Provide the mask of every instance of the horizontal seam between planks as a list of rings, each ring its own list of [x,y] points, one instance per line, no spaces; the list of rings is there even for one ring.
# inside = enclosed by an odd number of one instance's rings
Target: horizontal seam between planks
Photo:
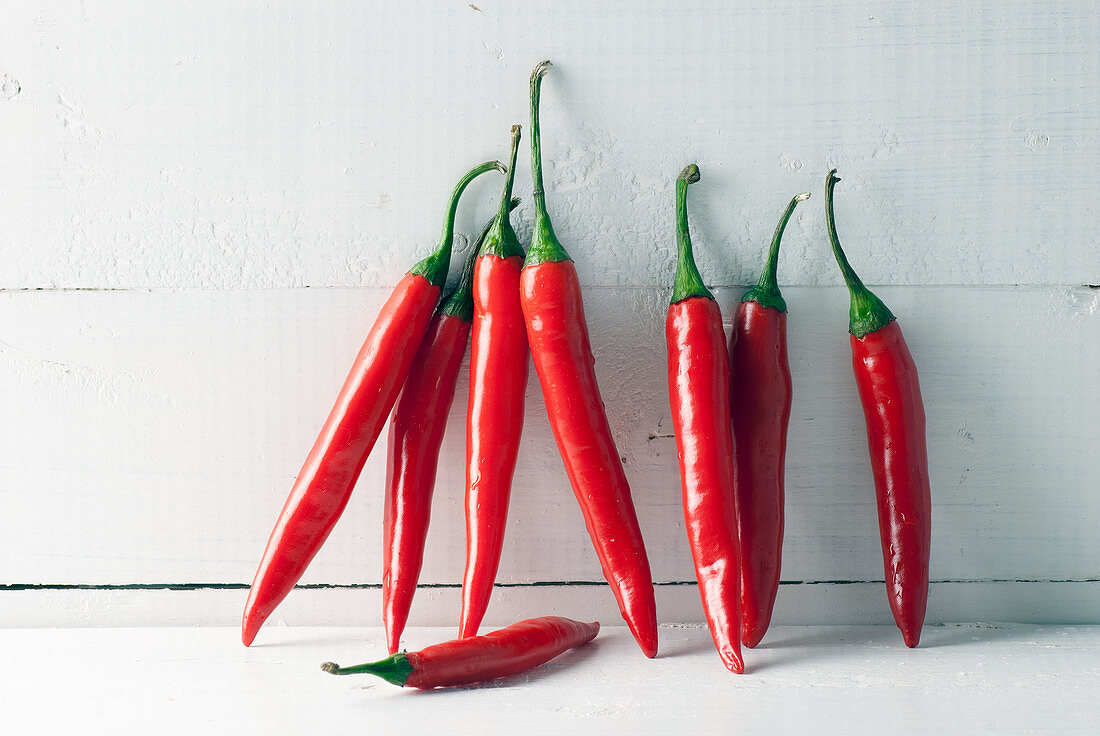
[[[57,590],[102,590],[111,591],[134,590],[245,590],[251,586],[244,583],[149,583],[127,584],[22,584],[0,584],[0,591]],[[1055,579],[1031,578],[1027,579],[947,579],[930,581],[931,584],[1055,584],[1100,583],[1100,578],[1077,578]],[[493,583],[496,588],[580,587],[607,586],[605,581],[544,581],[519,583]],[[383,585],[376,583],[352,583],[348,584],[304,584],[295,586],[296,589],[317,590],[331,589],[342,590],[366,590],[381,589]],[[885,580],[835,580],[781,581],[779,585],[883,585]],[[421,589],[460,589],[462,584],[452,583],[419,584]],[[695,586],[696,580],[684,581],[664,581],[653,583],[658,587]]]

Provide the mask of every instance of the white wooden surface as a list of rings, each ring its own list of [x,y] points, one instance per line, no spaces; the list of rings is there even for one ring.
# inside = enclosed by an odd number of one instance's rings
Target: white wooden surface
[[[634,491],[657,581],[690,583],[663,375],[662,318],[672,271],[672,179],[688,160],[703,168],[690,205],[699,263],[727,313],[757,271],[780,208],[798,190],[815,192],[789,227],[780,270],[788,301],[795,395],[788,464],[788,531],[778,620],[788,623],[877,623],[887,621],[866,451],[847,355],[846,298],[824,238],[821,186],[826,169],[840,167],[837,222],[854,266],[898,314],[917,360],[927,405],[935,514],[930,619],[1100,622],[1100,459],[1100,302],[1095,173],[1100,167],[1100,7],[1087,3],[810,2],[582,3],[291,4],[246,0],[236,3],[73,5],[49,1],[8,7],[0,24],[0,531],[0,626],[232,624],[284,496],[387,289],[434,241],[452,180],[475,161],[504,156],[509,124],[526,121],[527,73],[544,56],[557,64],[544,86],[544,136],[550,209],[582,276],[604,397]],[[609,622],[610,594],[599,587],[530,584],[600,581],[533,382],[500,581],[487,621],[492,625],[574,604]],[[364,624],[378,620],[382,447],[328,544],[280,615],[290,624]],[[426,566],[413,620],[430,626],[453,623],[461,572],[461,401],[456,401],[444,450]],[[660,587],[662,621],[698,620],[697,592],[689,584]],[[495,205],[499,183],[485,178],[464,199],[459,229],[474,230]],[[526,240],[527,205],[513,219]],[[530,195],[523,161],[516,194]]]
[[[549,197],[558,234],[576,258],[586,284],[655,286],[667,283],[673,252],[671,182],[687,161],[698,161],[705,179],[691,194],[702,241],[701,263],[717,283],[737,284],[756,279],[759,248],[790,195],[820,188],[827,168],[839,165],[838,221],[849,243],[874,245],[874,256],[857,260],[868,283],[951,284],[1096,282],[1094,178],[1100,152],[1100,6],[1078,2],[835,2],[823,0],[656,2],[505,2],[359,3],[199,2],[173,7],[139,1],[80,5],[49,1],[11,4],[0,27],[0,73],[16,81],[1,97],[4,218],[0,222],[0,278],[4,286],[215,288],[390,285],[436,235],[444,196],[469,163],[505,155],[510,124],[527,122],[527,77],[535,61],[550,57],[558,65],[545,87],[544,137]],[[815,244],[791,248],[781,267],[786,284],[841,283],[826,248],[819,200],[803,210],[794,228]],[[477,185],[461,223],[474,230],[499,192],[495,181]],[[527,176],[519,177],[517,195],[531,191]]]
[[[290,734],[360,732],[366,723],[372,733],[531,734],[564,733],[641,734],[679,733],[870,734],[1093,734],[1100,709],[1095,695],[1100,685],[1100,627],[988,625],[937,626],[926,631],[923,648],[906,651],[892,627],[784,627],[771,632],[772,643],[746,654],[747,674],[738,677],[723,670],[703,627],[661,628],[662,656],[645,661],[624,627],[605,627],[595,641],[522,675],[481,686],[428,692],[403,690],[370,676],[334,677],[319,670],[320,661],[359,662],[385,656],[382,630],[345,628],[278,629],[269,646],[240,647],[234,629],[0,630],[5,667],[0,669],[0,707],[9,733],[116,734],[120,732]],[[450,635],[450,630],[417,629],[409,633],[415,649]]]

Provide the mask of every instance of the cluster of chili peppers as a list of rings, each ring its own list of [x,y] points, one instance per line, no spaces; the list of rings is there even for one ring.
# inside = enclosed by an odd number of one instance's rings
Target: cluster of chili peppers
[[[384,517],[383,616],[390,658],[380,663],[331,672],[377,671],[396,683],[420,687],[452,685],[508,674],[534,665],[595,637],[599,625],[554,618],[533,619],[484,637],[476,636],[489,601],[502,551],[511,482],[520,450],[529,354],[538,374],[555,438],[601,564],[627,623],[647,657],[657,654],[657,624],[652,581],[638,521],[596,382],[577,274],[571,259],[554,235],[543,190],[538,115],[540,83],[550,64],[543,61],[531,75],[531,150],[536,218],[532,243],[525,255],[509,219],[521,126],[513,126],[509,166],[493,161],[474,168],[458,182],[450,199],[438,249],[411,269],[382,308],[297,479],[272,532],[251,589],[243,617],[242,641],[250,646],[264,622],[295,585],[336,524],[391,409]],[[466,559],[458,641],[411,654],[397,654],[421,567],[440,447],[468,339],[471,349],[466,446]],[[478,237],[455,290],[439,300],[450,263],[455,215],[461,194],[473,179],[492,169],[506,174],[499,210]]]
[[[626,623],[646,657],[657,653],[657,621],[652,578],[635,508],[597,385],[577,270],[553,231],[543,186],[539,118],[540,84],[551,63],[542,61],[530,75],[531,157],[536,221],[526,255],[509,220],[521,126],[512,126],[509,166],[491,160],[468,171],[453,188],[437,250],[410,269],[381,309],[279,516],[251,587],[243,618],[242,639],[249,646],[266,619],[297,583],[337,522],[391,410],[384,510],[383,616],[390,658],[345,669],[328,662],[323,667],[334,674],[373,673],[396,684],[422,688],[459,685],[504,676],[532,667],[594,638],[600,626],[553,617],[533,619],[478,637],[501,557],[511,486],[523,426],[529,355],[535,367],[555,440],[599,561]],[[732,672],[743,672],[741,646],[756,647],[768,628],[779,584],[784,512],[784,461],[792,392],[786,342],[786,306],[777,284],[778,253],[783,230],[805,193],[791,199],[777,226],[759,283],[742,295],[727,344],[720,309],[695,264],[687,218],[687,187],[701,178],[694,163],[676,181],[677,265],[666,325],[669,394],[680,468],[684,517],[705,616],[721,660]],[[915,367],[892,313],[861,282],[843,255],[833,220],[834,170],[826,182],[826,216],[831,245],[850,292],[853,365],[866,418],[890,606],[908,647],[917,645],[927,601],[930,503],[923,411]],[[397,654],[420,573],[441,443],[468,340],[472,344],[466,430],[466,557],[458,640],[411,653]],[[456,287],[440,299],[450,262],[458,200],[471,180],[493,169],[506,175],[498,211],[475,240]]]
[[[705,614],[722,661],[733,672],[742,672],[740,645],[756,647],[768,629],[779,584],[784,514],[784,463],[793,389],[786,343],[786,304],[777,286],[778,251],[783,232],[797,204],[810,196],[807,192],[793,197],[779,221],[759,283],[744,294],[735,313],[727,354],[719,308],[695,265],[687,223],[686,186],[699,180],[699,168],[692,163],[679,175],[676,189],[678,257],[673,293],[666,323],[669,394],[678,451],[686,526]],[[854,373],[865,416],[876,493],[886,582],[891,611],[907,646],[916,647],[926,611],[931,511],[924,414],[915,365],[892,313],[860,281],[841,250],[834,223],[833,190],[838,179],[832,170],[826,180],[826,217],[830,243],[851,295],[850,326]]]

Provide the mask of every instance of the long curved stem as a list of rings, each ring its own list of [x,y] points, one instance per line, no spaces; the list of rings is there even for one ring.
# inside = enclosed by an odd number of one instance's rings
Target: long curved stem
[[[510,205],[521,133],[520,125],[513,125],[511,131],[510,161],[497,216],[494,220],[491,228],[479,249],[480,255],[491,255],[503,258],[515,257],[524,258],[524,252],[512,227],[509,214],[514,205]]]
[[[833,199],[833,194],[836,183],[840,181],[836,169],[832,169],[827,175],[825,201],[827,230],[834,256],[841,270],[842,274],[849,289],[866,289],[861,280],[850,265],[840,244],[835,225]]]
[[[768,258],[757,285],[744,294],[741,301],[754,301],[765,307],[774,308],[781,312],[786,311],[786,304],[779,290],[777,279],[778,257],[783,233],[797,205],[810,197],[810,193],[806,192],[796,195],[788,204],[775,230],[769,251]]]
[[[834,256],[840,268],[850,294],[850,333],[858,339],[885,326],[896,318],[881,300],[866,287],[850,265],[840,245],[834,221],[833,192],[835,185],[840,179],[836,175],[836,168],[827,174],[825,203],[827,230]]]
[[[539,62],[532,72],[530,80],[530,116],[531,162],[536,212],[531,244],[524,263],[525,267],[537,265],[541,263],[571,260],[568,253],[556,238],[546,207],[542,168],[539,110],[541,83],[542,78],[551,66],[550,60]]]
[[[671,304],[693,297],[713,298],[711,292],[706,289],[694,259],[689,230],[687,203],[687,186],[700,180],[700,174],[697,164],[691,163],[681,172],[676,181],[676,219],[678,256]]]
[[[446,279],[454,236],[454,223],[460,197],[469,184],[477,177],[489,171],[495,170],[501,173],[506,173],[505,167],[497,160],[481,163],[463,175],[455,186],[450,196],[440,241],[435,251],[410,269],[410,273],[421,275],[437,286],[442,287]]]
[[[545,60],[536,65],[530,77],[530,110],[531,124],[530,128],[531,148],[531,164],[534,189],[533,194],[536,210],[536,217],[548,217],[546,208],[542,169],[539,112],[541,85],[542,78],[552,65],[549,60]]]
[[[510,155],[504,188],[498,210],[498,217],[502,220],[507,219],[510,211],[509,205],[512,195],[515,171],[518,153],[518,148],[521,136],[521,126],[517,124],[512,126],[511,131],[511,140]]]

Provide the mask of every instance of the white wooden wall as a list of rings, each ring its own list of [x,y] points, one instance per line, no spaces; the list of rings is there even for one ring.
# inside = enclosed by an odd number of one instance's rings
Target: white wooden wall
[[[663,319],[673,267],[673,179],[692,160],[704,176],[690,193],[697,256],[727,315],[759,269],[775,220],[792,194],[813,191],[789,227],[779,273],[787,298],[795,395],[788,454],[788,526],[777,620],[790,623],[888,622],[867,451],[849,363],[847,298],[824,237],[823,178],[838,166],[837,224],[854,266],[897,314],[919,365],[926,404],[935,511],[930,619],[1100,623],[1100,260],[1097,248],[1100,145],[1100,4],[1072,2],[719,2],[563,2],[301,3],[259,1],[172,3],[113,3],[13,2],[0,21],[0,626],[235,624],[266,537],[352,359],[389,287],[436,241],[446,197],[458,175],[478,161],[505,156],[510,124],[527,124],[527,75],[538,59],[555,60],[543,93],[543,135],[550,212],[583,280],[599,378],[646,536],[663,622],[701,619],[683,528],[664,374]],[[486,623],[546,613],[618,619],[601,576],[555,450],[534,373],[500,581]],[[307,575],[273,620],[296,624],[374,624],[379,618],[384,441],[369,461],[349,509]],[[428,552],[412,623],[444,625],[457,621],[462,559],[463,377],[445,441]],[[458,229],[473,232],[494,209],[501,181],[486,176],[463,199]],[[513,218],[526,242],[531,212],[527,202]],[[529,172],[523,156],[516,193],[529,199]]]

